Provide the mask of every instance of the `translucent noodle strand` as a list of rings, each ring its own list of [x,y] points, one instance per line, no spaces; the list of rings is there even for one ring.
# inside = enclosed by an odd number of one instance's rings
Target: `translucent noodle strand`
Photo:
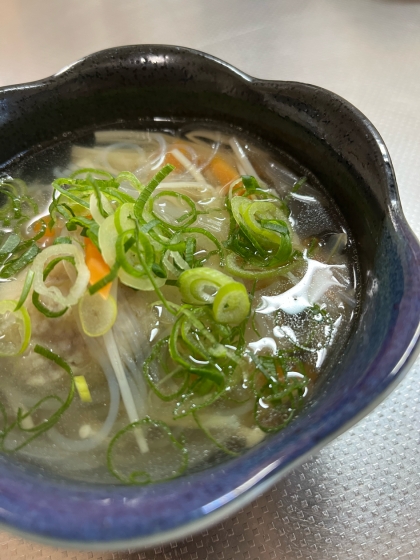
[[[85,439],[75,440],[68,438],[63,435],[54,427],[48,431],[49,438],[57,445],[65,451],[80,452],[91,451],[101,444],[109,435],[114,425],[117,418],[120,400],[120,393],[113,369],[102,347],[97,340],[85,336],[84,339],[91,355],[100,365],[108,383],[110,398],[108,415],[98,432],[92,436]]]

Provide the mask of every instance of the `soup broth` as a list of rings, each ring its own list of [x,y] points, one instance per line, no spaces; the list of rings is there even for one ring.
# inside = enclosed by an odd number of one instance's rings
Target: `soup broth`
[[[285,165],[278,153],[242,132],[201,124],[150,131],[110,128],[40,152],[10,167],[1,179],[0,316],[0,409],[2,413],[0,448],[53,473],[78,480],[143,484],[166,480],[237,456],[289,424],[309,399],[319,376],[343,349],[357,308],[356,259],[350,233],[337,208],[309,174],[302,174]]]

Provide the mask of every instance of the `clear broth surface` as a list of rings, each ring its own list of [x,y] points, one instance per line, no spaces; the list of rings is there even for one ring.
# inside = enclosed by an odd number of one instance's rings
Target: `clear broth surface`
[[[145,186],[166,163],[176,166],[154,192],[173,191],[194,200],[195,218],[190,227],[203,229],[212,234],[207,237],[196,232],[190,244],[194,266],[188,266],[186,252],[169,252],[161,262],[167,278],[158,285],[163,297],[179,307],[185,303],[177,285],[179,275],[186,269],[205,267],[223,273],[245,286],[252,307],[241,327],[234,324],[222,327],[214,322],[210,303],[192,309],[207,331],[212,333],[234,362],[216,356],[213,342],[211,363],[226,377],[222,388],[192,372],[187,375],[174,361],[165,338],[171,336],[176,320],[153,289],[135,289],[116,279],[113,290],[119,312],[109,335],[92,337],[83,332],[77,304],[72,306],[60,317],[48,318],[33,305],[30,293],[24,304],[31,320],[32,336],[22,355],[0,358],[0,400],[5,414],[2,441],[2,452],[14,453],[48,472],[73,479],[103,483],[117,482],[143,484],[206,468],[248,450],[291,422],[308,400],[319,377],[344,348],[357,308],[357,262],[350,233],[338,209],[310,175],[292,171],[276,151],[239,131],[202,122],[147,131],[112,127],[86,135],[75,142],[62,142],[11,165],[2,179],[21,179],[27,183],[27,195],[39,205],[26,222],[3,221],[1,244],[14,231],[25,239],[33,236],[40,218],[48,214],[54,178],[68,177],[79,169],[92,168],[116,175],[129,171]],[[255,266],[233,251],[232,224],[237,227],[237,241],[242,234],[228,207],[235,195],[247,198],[243,208],[258,202],[274,205],[283,217],[264,221],[287,224],[293,255],[280,266],[280,273],[258,277]],[[69,406],[51,426],[31,439],[34,427],[46,422],[58,408],[56,396],[64,402],[69,390],[69,376],[64,369],[34,351],[37,344],[50,350],[68,363],[74,376],[86,380],[92,402],[84,402],[77,390]],[[178,228],[189,211],[184,198],[166,194],[156,199],[152,208],[155,218]],[[19,300],[27,269],[0,283],[0,300]],[[71,273],[57,266],[48,278],[66,294],[71,284]],[[116,360],[121,365],[137,418],[129,415],[116,372]],[[60,217],[57,236],[73,236],[73,243],[84,243],[82,227],[70,233]],[[261,190],[249,195],[243,192],[241,176],[255,178]],[[121,181],[120,191],[136,200],[139,194],[129,181]],[[1,321],[0,340],[20,336]],[[54,237],[43,236],[37,243],[41,250],[52,245]],[[203,344],[200,333],[186,323],[191,332],[196,344]],[[203,355],[193,351],[189,359],[204,363]],[[214,248],[213,235],[223,247],[223,255]],[[164,394],[179,394],[166,401],[159,396],[160,388]],[[276,239],[276,230],[270,230],[267,239]],[[113,213],[119,204],[110,197]],[[264,218],[256,214],[257,228]],[[194,235],[181,233],[181,241]],[[47,298],[43,304],[56,309]]]

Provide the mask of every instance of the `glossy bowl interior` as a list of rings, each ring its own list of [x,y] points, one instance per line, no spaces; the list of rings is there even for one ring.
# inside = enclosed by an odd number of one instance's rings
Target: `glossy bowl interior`
[[[361,306],[359,316],[345,350],[303,412],[285,429],[238,458],[184,478],[147,487],[91,485],[46,477],[9,456],[0,456],[0,522],[27,535],[67,546],[109,548],[150,545],[178,538],[222,518],[270,486],[295,464],[362,417],[389,392],[413,361],[418,346],[420,307],[420,248],[402,214],[393,170],[385,145],[374,127],[360,112],[343,99],[321,88],[299,83],[261,81],[248,76],[211,56],[184,48],[160,46],[134,46],[107,50],[87,57],[50,78],[34,83],[0,89],[0,171],[8,161],[66,137],[70,140],[74,133],[118,122],[167,118],[211,120],[238,126],[275,145],[314,174],[338,204],[353,233],[360,261]]]

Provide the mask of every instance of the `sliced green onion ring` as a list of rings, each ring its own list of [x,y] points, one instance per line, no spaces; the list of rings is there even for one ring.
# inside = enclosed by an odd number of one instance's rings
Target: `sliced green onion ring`
[[[8,262],[0,271],[0,278],[8,279],[16,275],[33,261],[36,257],[40,251],[36,243],[32,242],[29,247],[22,255]]]
[[[155,394],[163,401],[171,401],[183,393],[187,386],[189,379],[189,375],[188,371],[182,368],[172,366],[172,370],[168,371],[167,357],[169,357],[168,345],[169,337],[165,337],[155,344],[150,355],[145,361],[143,367],[143,375]]]
[[[114,219],[115,226],[118,233],[122,233],[126,230],[130,230],[135,227],[134,208],[134,203],[124,203],[119,206],[115,212]]]
[[[75,305],[85,292],[89,283],[90,273],[85,263],[83,250],[77,245],[60,244],[48,247],[38,254],[33,263],[32,268],[34,272],[34,291],[41,295],[47,296],[57,303],[65,307]],[[74,258],[74,265],[77,272],[77,277],[68,294],[64,296],[60,289],[54,285],[48,286],[45,284],[44,271],[51,259],[58,258],[62,259],[69,257]]]
[[[145,188],[135,175],[133,173],[126,171],[119,173],[115,179],[119,184],[120,184],[125,181],[129,183],[134,189],[139,191],[140,192]]]
[[[167,164],[157,173],[143,190],[135,203],[134,209],[135,215],[140,224],[145,223],[143,213],[145,205],[153,192],[157,187],[175,168],[173,165]]]
[[[114,298],[111,294],[105,299],[98,291],[92,295],[87,291],[79,301],[78,307],[80,320],[82,328],[85,334],[90,337],[97,337],[102,336],[112,328],[117,316],[117,304]]]
[[[67,396],[65,400],[57,395],[50,395],[42,398],[38,402],[25,412],[20,408],[18,408],[17,419],[8,426],[4,431],[0,446],[2,451],[7,452],[14,452],[23,448],[36,438],[56,424],[61,417],[65,410],[69,408],[73,399],[75,390],[75,385],[72,371],[70,367],[61,357],[40,345],[35,345],[34,352],[53,362],[64,370],[70,378],[71,384]],[[24,421],[39,410],[40,410],[42,405],[49,401],[56,401],[59,405],[58,409],[48,418],[40,422],[39,424],[29,428],[23,426]],[[15,428],[30,435],[27,439],[13,448],[6,447],[6,438],[8,434],[12,433]],[[20,312],[24,311],[21,308]]]
[[[217,400],[225,393],[225,389],[224,385],[220,385],[213,383],[209,378],[199,378],[192,382],[190,386],[181,397],[174,410],[173,415],[175,419],[184,417],[196,411],[203,409],[212,404]]]
[[[231,277],[215,269],[206,267],[201,267],[184,271],[179,277],[178,282],[182,298],[184,302],[196,305],[208,304],[213,302],[216,294],[220,287],[233,281]]]
[[[151,268],[154,261],[154,251],[147,235],[140,230],[132,229],[125,231],[119,235],[116,241],[116,257],[121,267],[129,274],[134,277],[141,277],[146,274],[145,267]],[[142,253],[144,261],[144,269],[140,262],[139,251]],[[131,247],[127,249],[125,245],[130,242]]]
[[[72,189],[65,189],[60,185],[67,185],[71,184],[68,179],[62,178],[60,179],[56,179],[52,184],[53,189],[59,192],[73,202],[88,210],[89,210],[89,203],[85,200],[73,194]]]
[[[233,276],[246,279],[253,280],[265,279],[280,276],[285,276],[296,267],[301,265],[304,261],[298,258],[289,264],[274,267],[264,268],[251,267],[240,257],[232,252],[228,252],[225,259],[225,266],[227,271]]]
[[[103,194],[96,190],[90,197],[89,203],[90,213],[95,221],[100,225],[106,218],[106,217],[114,212],[114,208],[109,201]]]
[[[221,287],[220,287],[213,301],[213,313],[216,320],[221,323],[236,324],[240,323],[248,316],[250,309],[250,302],[248,294],[244,285],[238,282],[232,282]]]
[[[14,250],[18,247],[21,241],[21,240],[20,236],[14,233],[11,233],[0,248],[0,257],[4,257],[10,255],[8,254],[12,254]]]
[[[57,311],[53,311],[43,304],[40,299],[40,294],[34,290],[32,294],[32,302],[35,308],[47,318],[56,318],[60,317],[64,315],[68,309],[68,306],[65,307]]]
[[[33,270],[29,270],[27,273],[21,295],[14,311],[18,311],[22,306],[26,300],[32,286],[33,281],[34,277],[34,273]]]
[[[190,355],[184,356],[180,348],[179,343],[181,339],[181,330],[184,319],[185,318],[179,317],[171,331],[169,342],[169,351],[172,359],[183,367],[188,371],[198,376],[209,380],[215,383],[219,387],[223,385],[225,380],[223,373],[214,366],[214,365],[207,362],[202,365],[192,361]]]
[[[158,193],[156,195],[149,199],[149,210],[152,216],[160,221],[168,227],[176,231],[187,227],[196,221],[198,213],[194,201],[186,195],[175,191],[169,191],[165,190]],[[172,197],[182,201],[189,207],[189,211],[184,212],[181,216],[172,222],[168,222],[161,216],[155,212],[154,205],[163,197]]]
[[[132,484],[141,485],[168,480],[179,476],[185,471],[188,461],[188,454],[186,448],[179,442],[175,438],[167,425],[160,421],[155,421],[147,417],[131,424],[121,430],[114,436],[109,445],[107,455],[107,462],[109,471],[118,479],[125,484]],[[117,446],[122,443],[122,439],[126,436],[136,431],[138,428],[147,433],[151,429],[160,433],[158,441],[163,437],[168,440],[172,447],[172,451],[170,465],[167,476],[156,477],[150,469],[150,461],[149,456],[152,452],[157,463],[167,464],[167,452],[165,446],[158,445],[155,450],[152,441],[148,442],[150,450],[149,453],[141,454],[137,457],[135,462],[136,466],[135,470],[129,471],[125,474],[123,466],[117,467],[116,462],[118,457],[120,464],[126,454],[116,451]],[[160,449],[163,449],[163,456],[160,456]]]
[[[16,310],[18,302],[11,300],[2,300],[0,303],[0,357],[7,357],[15,356],[23,353],[28,346],[31,336],[31,321],[27,310],[23,307]]]
[[[206,420],[209,421],[204,412],[202,415],[200,410],[193,410],[192,415],[196,422],[198,426],[203,432],[209,440],[210,440],[219,448],[227,454],[234,457],[239,455],[239,453],[228,448],[226,444],[224,444],[217,439],[211,432],[209,426],[206,425]],[[210,416],[214,419],[214,414]]]
[[[98,175],[105,178],[109,180],[114,180],[114,177],[108,172],[104,170],[92,168],[83,168],[73,172],[70,176],[71,179],[75,179],[79,176],[88,174],[89,175]]]

